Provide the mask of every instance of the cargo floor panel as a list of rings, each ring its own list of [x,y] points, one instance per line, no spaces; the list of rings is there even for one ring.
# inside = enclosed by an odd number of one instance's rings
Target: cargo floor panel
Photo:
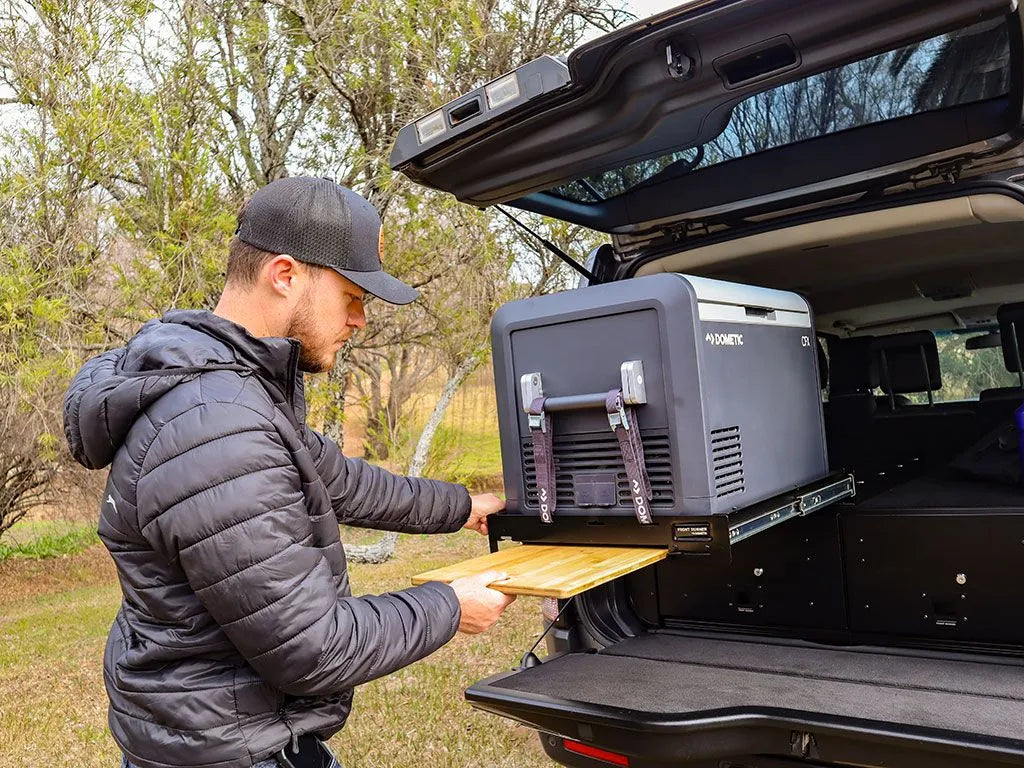
[[[940,471],[897,485],[858,504],[860,509],[925,510],[949,509],[1017,511],[1024,511],[1024,496],[1018,486],[957,476],[951,470]]]
[[[688,662],[699,666],[799,677],[811,680],[857,683],[949,693],[978,695],[1024,702],[1024,658],[994,658],[990,661],[953,660],[913,651],[851,650],[808,644],[755,642],[652,633],[619,643],[605,650],[602,654],[673,662]]]
[[[941,743],[960,749],[978,748],[998,756],[995,764],[1001,764],[1007,753],[1017,757],[1009,762],[1018,764],[1024,753],[1024,663],[1020,659],[988,657],[978,660],[963,660],[916,652],[889,653],[836,649],[806,644],[779,644],[653,634],[623,642],[600,653],[568,654],[527,670],[481,683],[469,690],[469,699],[492,711],[505,711],[543,729],[544,721],[533,716],[548,707],[552,713],[581,712],[595,724],[639,730],[684,729],[690,734],[717,731],[751,719],[785,730],[817,724],[857,740],[868,732],[908,744]],[[547,723],[555,731],[558,720]]]

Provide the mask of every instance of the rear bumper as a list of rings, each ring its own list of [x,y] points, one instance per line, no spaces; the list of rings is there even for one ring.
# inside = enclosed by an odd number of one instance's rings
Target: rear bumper
[[[501,681],[519,673],[508,673],[483,680],[466,691],[467,700],[480,709],[508,717],[548,734],[568,738],[628,756],[631,768],[665,768],[669,766],[717,766],[722,759],[763,756],[773,768],[782,760],[812,761],[812,765],[851,764],[892,768],[1001,768],[1024,765],[1024,722],[1021,741],[826,715],[788,709],[752,706],[679,714],[640,711],[615,706],[614,702],[594,704],[500,687]],[[547,753],[564,764],[591,767],[602,763],[569,756],[552,741],[543,740]],[[758,768],[755,762],[744,761],[743,768]]]

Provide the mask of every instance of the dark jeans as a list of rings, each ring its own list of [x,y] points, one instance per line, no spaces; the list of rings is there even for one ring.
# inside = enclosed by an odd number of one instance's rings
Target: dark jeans
[[[255,763],[251,768],[281,768],[281,764],[275,758],[270,758]],[[329,768],[342,768],[341,766],[327,748],[326,746],[321,744],[321,747],[326,756],[330,757],[330,764]],[[130,763],[126,757],[122,757],[122,761],[121,768],[137,768],[134,764]],[[308,740],[312,740],[313,736],[303,737],[303,749],[307,749],[310,745]],[[285,750],[286,757],[291,755],[287,747]]]

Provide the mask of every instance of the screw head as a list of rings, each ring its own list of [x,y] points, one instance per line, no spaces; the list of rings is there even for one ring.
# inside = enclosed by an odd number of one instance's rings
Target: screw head
[[[764,569],[760,567],[755,567],[757,568],[754,568],[753,572],[756,577],[760,577],[764,574]]]
[[[966,574],[962,573],[958,573],[955,580],[958,585],[965,585],[967,582],[967,578]]]

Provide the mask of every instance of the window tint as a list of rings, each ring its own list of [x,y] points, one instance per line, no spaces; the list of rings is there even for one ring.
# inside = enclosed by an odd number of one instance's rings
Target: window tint
[[[554,188],[549,192],[578,202],[592,203],[621,194],[659,174],[679,175],[763,151],[882,121],[1007,95],[1011,83],[1009,41],[1005,19],[979,24],[850,64],[757,94],[736,105],[726,129],[715,139],[702,147],[685,149],[577,180]]]

